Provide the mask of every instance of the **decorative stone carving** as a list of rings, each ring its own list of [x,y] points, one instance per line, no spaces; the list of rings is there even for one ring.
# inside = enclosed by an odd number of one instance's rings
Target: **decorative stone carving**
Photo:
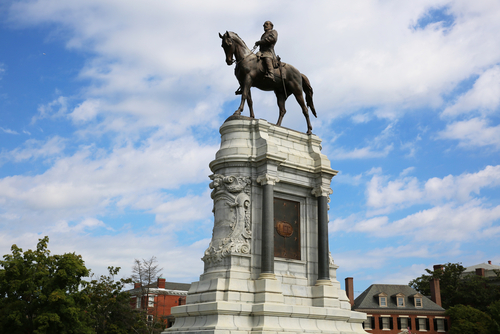
[[[316,197],[324,196],[327,197],[333,193],[333,190],[329,187],[319,186],[315,188],[310,192]]]
[[[252,234],[252,230],[250,214],[250,189],[251,179],[248,177],[230,176],[215,174],[210,176],[211,182],[209,186],[213,190],[211,196],[214,202],[214,228],[211,242],[202,259],[206,263],[215,263],[220,261],[229,254],[236,253],[250,254],[251,250],[250,241]]]
[[[329,254],[329,265],[333,265],[335,264],[334,261],[333,257],[330,251],[328,252]]]
[[[257,183],[262,184],[260,185],[265,185],[269,184],[270,185],[274,185],[278,182],[280,181],[278,177],[272,176],[268,174],[263,174],[256,178]]]

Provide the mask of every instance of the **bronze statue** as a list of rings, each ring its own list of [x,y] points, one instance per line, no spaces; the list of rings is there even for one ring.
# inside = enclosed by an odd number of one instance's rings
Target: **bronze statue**
[[[279,117],[276,125],[281,126],[282,120],[286,112],[285,105],[285,101],[292,93],[301,107],[307,123],[307,134],[312,134],[312,128],[309,117],[308,106],[315,117],[317,117],[312,98],[313,90],[307,77],[291,65],[279,62],[279,57],[275,57],[274,52],[274,45],[277,39],[277,33],[273,29],[272,22],[268,21],[264,24],[265,32],[260,40],[255,44],[260,45],[262,55],[272,51],[273,59],[277,59],[278,69],[268,67],[267,60],[262,60],[271,57],[256,55],[247,47],[245,43],[236,33],[227,31],[223,36],[219,32],[219,36],[222,40],[222,46],[225,52],[227,65],[231,65],[236,62],[235,75],[240,85],[242,98],[240,105],[233,115],[241,115],[246,100],[250,111],[250,117],[254,119],[253,104],[250,89],[252,86],[265,91],[274,91],[279,108]],[[271,76],[266,74],[271,70],[273,80],[270,80]],[[268,33],[274,37],[266,39]],[[303,90],[306,97],[305,102],[302,92]],[[266,31],[266,25],[272,29]]]
[[[257,56],[264,60],[265,67],[266,73],[265,78],[270,78],[268,79],[274,80],[274,69],[276,58],[274,50],[274,46],[277,41],[278,35],[277,31],[273,29],[274,25],[270,21],[266,21],[263,26],[264,26],[264,33],[259,41],[255,42],[255,46],[259,46],[259,53],[257,53]]]

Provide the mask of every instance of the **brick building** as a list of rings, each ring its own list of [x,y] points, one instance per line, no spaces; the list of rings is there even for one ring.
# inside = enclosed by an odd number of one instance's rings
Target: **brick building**
[[[413,333],[424,333],[431,334],[444,333],[448,332],[449,317],[445,316],[445,311],[441,306],[439,284],[439,280],[433,281],[431,285],[432,295],[432,300],[422,295],[408,285],[373,284],[354,300],[353,295],[353,282],[352,278],[346,278],[346,291],[351,303],[353,310],[367,313],[367,319],[364,324],[364,328],[367,332],[377,334],[396,334],[408,329]]]
[[[168,328],[173,324],[174,318],[171,314],[171,308],[180,305],[184,305],[186,301],[187,292],[192,284],[168,282],[163,278],[158,278],[157,282],[151,284],[143,287],[138,283],[134,283],[134,289],[127,291],[131,294],[131,299],[130,303],[131,307],[138,309],[147,309],[148,320],[160,319],[166,322]]]

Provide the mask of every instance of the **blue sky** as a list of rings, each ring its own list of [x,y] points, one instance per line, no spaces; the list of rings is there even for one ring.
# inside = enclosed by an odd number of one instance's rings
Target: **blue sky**
[[[496,1],[317,1],[312,4],[298,1],[256,1],[241,3],[230,1],[160,1],[64,0],[5,1],[0,6],[0,252],[5,255],[14,243],[23,248],[33,248],[39,238],[49,235],[51,251],[80,253],[89,267],[102,274],[108,265],[123,267],[123,275],[129,274],[134,258],[158,257],[168,280],[186,282],[197,280],[203,269],[201,257],[211,238],[212,216],[208,185],[209,165],[221,140],[217,129],[239,104],[232,67],[226,66],[218,32],[235,31],[250,45],[261,36],[263,21],[271,19],[280,35],[275,52],[310,78],[318,117],[313,120],[313,132],[322,138],[324,151],[339,174],[333,179],[330,212],[330,248],[338,268],[338,280],[352,275],[358,293],[373,283],[406,283],[437,263],[457,262],[469,265],[490,261],[500,265],[498,242],[500,231],[500,43],[500,3]],[[274,122],[278,115],[274,94],[252,91],[256,116]],[[304,118],[294,100],[289,101],[283,125],[305,132]]]

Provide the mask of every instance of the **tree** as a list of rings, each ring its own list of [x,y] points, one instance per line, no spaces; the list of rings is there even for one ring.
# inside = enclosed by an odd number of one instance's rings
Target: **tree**
[[[51,255],[47,247],[49,240],[47,236],[39,240],[36,250],[28,250],[24,252],[14,244],[11,248],[12,254],[4,255],[0,265],[4,269],[0,269],[0,333],[34,333],[38,334],[53,333],[92,333],[87,324],[87,315],[82,308],[89,300],[79,289],[83,277],[87,276],[89,272],[80,256],[73,253],[68,253],[61,255]]]
[[[427,273],[411,281],[408,284],[424,295],[430,295],[430,280],[437,277],[440,281],[440,285],[442,305],[446,309],[451,321],[451,327],[449,333],[475,333],[500,334],[500,285],[498,285],[498,278],[486,278],[473,274],[463,275],[465,268],[458,263],[448,263],[441,268],[433,271],[426,269]]]
[[[140,306],[144,313],[144,317],[148,320],[147,325],[148,333],[161,332],[165,327],[165,322],[157,317],[155,303],[155,296],[152,292],[153,283],[162,275],[160,271],[164,270],[158,266],[156,257],[152,256],[150,259],[134,260],[134,264],[132,270],[133,273],[131,277],[133,282],[141,284],[141,292],[139,296],[136,297],[141,299]],[[152,315],[152,321],[147,317]]]
[[[498,300],[489,305],[487,311],[487,312],[490,316],[494,322],[494,327],[495,333],[500,333],[500,300]]]
[[[135,310],[130,307],[130,297],[129,293],[123,291],[124,285],[132,283],[131,279],[122,279],[115,281],[114,277],[118,274],[120,268],[108,267],[109,275],[102,275],[96,279],[92,279],[88,282],[83,282],[83,292],[89,299],[89,303],[86,308],[92,328],[96,334],[103,334],[110,333],[117,334],[140,333],[147,333],[147,325],[142,313]]]
[[[118,274],[120,268],[108,267],[109,275],[103,275],[97,278],[92,275],[89,281],[84,280],[91,272],[86,267],[82,258],[74,253],[69,253],[62,255],[51,255],[47,247],[50,238],[45,237],[39,240],[36,250],[24,251],[15,245],[11,247],[12,254],[4,255],[0,265],[0,333],[25,334],[112,334],[136,333],[141,334],[150,333],[144,313],[133,310],[130,306],[130,294],[123,291],[124,285],[130,283],[131,279],[122,279],[115,281],[114,277]]]
[[[485,312],[488,306],[495,301],[500,299],[500,286],[496,284],[491,284],[491,279],[472,274],[468,275],[463,275],[465,268],[459,263],[448,263],[441,268],[433,271],[426,269],[427,273],[409,282],[409,285],[424,295],[430,295],[430,280],[436,278],[440,280],[440,285],[442,305],[446,309],[459,304],[471,306]]]
[[[470,306],[458,305],[452,307],[446,311],[447,316],[449,314],[452,325],[449,331],[449,334],[493,334],[498,333],[496,324],[488,314]]]

